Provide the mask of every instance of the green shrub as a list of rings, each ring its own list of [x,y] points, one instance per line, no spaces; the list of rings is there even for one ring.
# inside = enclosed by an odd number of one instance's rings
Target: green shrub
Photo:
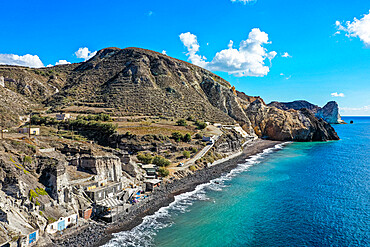
[[[29,156],[24,156],[23,159],[23,164],[31,164],[32,162],[32,158]]]
[[[202,139],[202,134],[201,136],[198,132],[195,136],[195,139]]]
[[[183,136],[182,140],[185,142],[190,142],[191,140],[191,135],[188,133],[187,133]]]
[[[161,156],[157,156],[159,155],[155,156],[152,162],[154,164],[158,166],[165,167],[169,166],[171,163],[170,161],[165,158]]]
[[[187,121],[194,121],[194,117],[193,116],[189,116],[187,119]]]
[[[35,199],[39,196],[38,195],[35,191],[31,189],[29,192],[29,200],[32,201],[33,201],[34,197]]]
[[[179,142],[185,137],[179,132],[173,132],[172,134],[172,138],[177,142]]]
[[[35,189],[37,194],[40,195],[48,195],[46,191],[42,188],[37,188]]]
[[[189,167],[189,170],[193,172],[195,172],[197,170],[195,166],[194,167],[193,165]]]
[[[196,125],[198,129],[205,129],[207,126],[208,125],[204,122],[198,121],[198,119],[195,123],[195,125]]]
[[[183,119],[181,119],[176,122],[178,126],[187,126],[187,122]]]
[[[198,151],[198,149],[194,147],[191,147],[191,152],[193,153],[197,153]]]
[[[164,167],[160,167],[158,170],[158,174],[162,177],[167,177],[169,174],[169,170]]]
[[[153,156],[152,155],[147,153],[148,154],[138,154],[137,156],[138,160],[145,164],[149,164],[152,163],[153,159]]]
[[[186,158],[190,158],[190,152],[188,151],[183,151],[183,156]]]

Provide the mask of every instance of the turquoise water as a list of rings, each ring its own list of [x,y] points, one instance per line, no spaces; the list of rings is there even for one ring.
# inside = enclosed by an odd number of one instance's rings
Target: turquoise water
[[[339,125],[334,126],[342,140],[322,143],[291,143],[268,150],[251,158],[230,173],[210,183],[198,186],[196,190],[176,197],[176,201],[168,207],[163,208],[154,215],[145,217],[143,224],[130,231],[118,233],[107,246],[262,246],[370,246],[370,184],[369,180],[370,150],[370,118],[353,118],[344,118],[345,121],[354,120],[355,124]]]

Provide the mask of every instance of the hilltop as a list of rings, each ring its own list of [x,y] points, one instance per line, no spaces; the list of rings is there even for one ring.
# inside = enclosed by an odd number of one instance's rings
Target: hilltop
[[[152,51],[139,48],[106,48],[97,52],[95,56],[83,63],[56,66],[49,68],[34,69],[12,66],[0,66],[0,74],[4,79],[4,90],[11,90],[12,98],[17,98],[19,110],[14,111],[15,107],[3,109],[8,117],[12,116],[12,122],[20,122],[15,118],[31,110],[57,112],[61,111],[66,112],[85,113],[106,112],[116,117],[133,116],[161,116],[179,118],[193,117],[200,120],[225,124],[240,124],[249,135],[262,137],[275,140],[315,141],[319,140],[338,139],[334,130],[325,121],[321,122],[309,113],[298,110],[292,111],[285,111],[267,106],[261,97],[248,96],[244,93],[236,91],[227,81],[209,71],[189,63]],[[8,97],[7,93],[3,93],[4,99]]]

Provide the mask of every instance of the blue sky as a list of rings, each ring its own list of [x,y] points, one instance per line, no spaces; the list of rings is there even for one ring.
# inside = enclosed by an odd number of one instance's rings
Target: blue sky
[[[304,99],[319,105],[324,105],[327,101],[336,100],[340,105],[342,115],[370,115],[370,14],[370,2],[362,0],[311,1],[259,0],[246,4],[239,1],[223,0],[203,1],[199,0],[153,1],[118,1],[114,0],[98,1],[41,1],[21,0],[17,1],[4,1],[1,8],[0,25],[3,36],[0,40],[0,63],[9,61],[9,53],[21,56],[28,54],[37,55],[44,65],[55,64],[60,60],[71,62],[81,62],[90,54],[80,55],[79,59],[75,53],[79,48],[87,47],[91,52],[107,47],[142,47],[160,52],[164,50],[170,56],[196,63],[189,51],[200,58],[202,64],[227,80],[239,90],[249,95],[258,95],[264,98],[266,102]],[[224,50],[226,56],[232,53],[227,51],[230,40],[233,40],[233,54],[240,58],[246,58],[249,62],[243,63],[215,54]],[[196,47],[193,42],[186,47],[183,43],[196,36]],[[246,40],[247,46],[239,49],[239,44]],[[268,35],[268,42],[261,41],[264,34]],[[190,33],[180,40],[180,34]],[[286,52],[292,57],[281,57]],[[237,73],[232,68],[242,67]],[[262,59],[263,64],[255,61]],[[256,38],[248,35],[257,34]]]

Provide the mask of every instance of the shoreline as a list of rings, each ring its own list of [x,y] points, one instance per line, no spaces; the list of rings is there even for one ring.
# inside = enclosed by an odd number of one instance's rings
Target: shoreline
[[[82,246],[82,245],[98,247],[107,243],[113,238],[113,233],[130,230],[142,223],[145,216],[154,214],[156,212],[161,208],[167,206],[174,201],[175,196],[186,192],[193,191],[198,185],[209,182],[211,180],[219,177],[235,168],[246,159],[251,156],[263,152],[263,150],[274,147],[276,145],[284,142],[278,141],[273,141],[257,139],[244,147],[243,151],[230,155],[230,158],[218,163],[202,169],[181,179],[174,180],[170,180],[166,183],[162,185],[146,199],[135,205],[132,208],[128,214],[124,214],[117,222],[104,225],[97,223],[91,223],[83,230],[71,235],[66,239],[54,242],[54,246]]]

